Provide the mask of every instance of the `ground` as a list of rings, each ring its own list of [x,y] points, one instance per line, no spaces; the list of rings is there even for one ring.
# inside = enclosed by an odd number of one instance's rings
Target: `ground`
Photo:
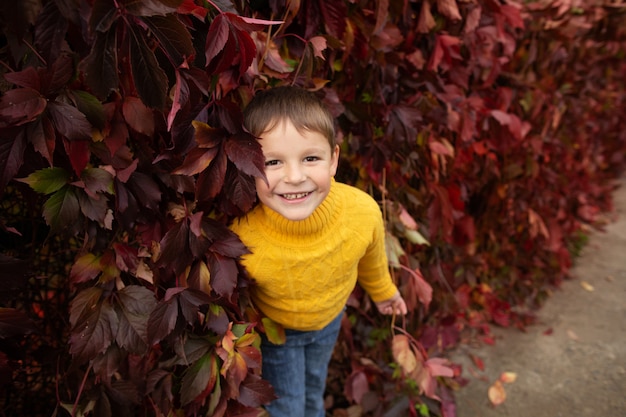
[[[457,417],[626,417],[626,178],[614,194],[615,211],[609,214],[610,222],[600,231],[591,232],[589,241],[571,271],[571,276],[554,294],[538,312],[538,321],[524,332],[516,329],[494,328],[496,343],[492,346],[485,345],[474,347],[467,345],[460,346],[451,357],[452,361],[463,366],[463,376],[470,382],[456,393]],[[516,377],[515,381],[501,384],[507,396],[500,405],[494,406],[488,396],[489,389],[503,372],[513,372]],[[484,362],[484,370],[480,370],[469,354],[475,355]]]

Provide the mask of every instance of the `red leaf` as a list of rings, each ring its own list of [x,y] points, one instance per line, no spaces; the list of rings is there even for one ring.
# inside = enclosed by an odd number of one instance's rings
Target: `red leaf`
[[[104,352],[114,339],[117,332],[119,323],[118,318],[110,304],[105,301],[99,300],[87,306],[88,310],[81,314],[81,319],[75,326],[70,337],[70,352],[78,362],[84,362],[91,359],[100,353]],[[76,308],[80,308],[84,305],[80,303]],[[87,296],[90,297],[92,293],[88,293]],[[79,295],[88,292],[83,291]],[[74,310],[74,304],[76,301],[72,303]]]
[[[254,374],[248,373],[239,388],[239,396],[237,399],[240,403],[248,407],[258,407],[264,404],[267,404],[277,398],[269,382]]]
[[[36,69],[32,66],[27,66],[24,70],[17,72],[8,72],[4,74],[4,78],[9,82],[21,87],[34,90],[41,93],[41,84],[39,74]]]
[[[145,106],[139,98],[130,96],[126,96],[122,104],[122,112],[125,120],[132,129],[142,134],[149,136],[153,136],[155,127],[154,118],[152,110]]]
[[[149,343],[154,344],[166,338],[172,331],[175,327],[178,317],[178,303],[176,298],[168,300],[164,300],[158,303],[152,311],[148,320],[147,334]]]
[[[319,3],[320,10],[323,17],[323,22],[327,29],[328,33],[337,39],[342,39],[346,29],[347,7],[345,2],[339,1],[320,1]]]
[[[360,404],[365,394],[370,391],[367,376],[362,370],[354,370],[348,377],[346,380],[344,390],[346,396],[349,400],[354,402]]]
[[[223,188],[228,164],[228,159],[224,152],[220,150],[213,160],[209,167],[199,175],[196,185],[196,198],[200,201],[207,201],[217,196]]]
[[[77,108],[65,103],[59,102],[48,102],[48,111],[52,122],[56,130],[71,141],[80,140],[91,139],[91,126],[84,114],[80,112]]]
[[[40,95],[37,91],[30,88],[20,88],[7,91],[0,99],[0,127],[14,126],[18,126],[32,121],[40,115],[46,108],[48,103],[45,98]]]
[[[211,287],[217,294],[228,299],[230,299],[236,287],[238,278],[238,270],[234,259],[225,257],[214,252],[212,252],[208,257],[211,275]]]
[[[106,99],[111,91],[115,90],[119,87],[118,64],[118,58],[116,30],[107,30],[105,31],[97,31],[95,40],[90,53],[79,65],[85,75],[85,83],[89,86],[96,96],[102,99]],[[105,4],[105,2],[96,2],[96,6],[99,4]],[[92,13],[92,20],[93,22],[94,13]],[[97,8],[98,7],[94,7],[94,12]]]
[[[37,120],[27,125],[27,135],[35,150],[43,156],[48,162],[51,167],[53,164],[53,157],[56,146],[56,137],[54,129],[50,120],[47,116],[44,115]]]
[[[186,155],[182,165],[173,171],[174,174],[181,175],[188,175],[190,176],[198,174],[206,170],[214,159],[218,152],[219,148],[211,148],[207,149],[203,148],[194,148]]]
[[[89,161],[91,155],[90,153],[89,142],[85,140],[78,140],[70,141],[64,139],[63,144],[66,152],[70,159],[70,162],[76,176],[80,176],[81,172],[85,169]]]
[[[240,170],[248,175],[260,178],[265,178],[264,169],[265,161],[260,143],[256,140],[254,136],[248,133],[242,132],[229,138],[225,143],[225,151],[228,157],[235,165]]]
[[[23,131],[19,131],[19,133],[8,135],[0,135],[0,161],[3,161],[0,165],[0,194],[4,191],[6,186],[15,176],[18,172],[24,161],[24,154],[27,144]]]
[[[206,41],[205,57],[207,65],[224,50],[230,36],[230,28],[228,22],[228,20],[224,14],[219,14],[212,21],[207,34]]]
[[[149,317],[152,310],[156,304],[156,300],[153,293],[149,290],[141,286],[131,285],[123,288],[117,294],[117,300],[116,309],[119,319],[119,327],[115,339],[118,345],[131,353],[140,354],[144,354],[148,346],[147,330]]]
[[[36,326],[34,324],[25,313],[22,312],[13,308],[8,308],[0,307],[0,338],[4,339],[7,338],[19,335],[23,335],[31,333],[37,330]]]
[[[131,34],[129,37],[130,43],[130,55],[132,76],[139,96],[144,104],[149,107],[154,109],[161,110],[165,108],[169,83],[166,74],[160,66],[153,51],[147,44],[141,32],[132,26],[129,26]]]
[[[195,50],[192,42],[190,33],[187,29],[173,13],[165,16],[152,16],[143,18],[142,20],[158,40],[158,44],[165,53],[176,68],[184,64],[185,61],[192,61],[195,55]]]

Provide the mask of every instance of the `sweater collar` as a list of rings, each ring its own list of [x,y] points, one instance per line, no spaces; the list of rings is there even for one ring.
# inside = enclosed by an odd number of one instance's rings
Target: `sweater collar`
[[[332,177],[329,193],[324,200],[314,211],[310,216],[302,220],[296,221],[289,220],[265,205],[261,205],[267,227],[266,231],[273,234],[293,236],[314,235],[333,225],[337,220],[340,210],[340,204],[339,197],[336,190],[336,182]]]

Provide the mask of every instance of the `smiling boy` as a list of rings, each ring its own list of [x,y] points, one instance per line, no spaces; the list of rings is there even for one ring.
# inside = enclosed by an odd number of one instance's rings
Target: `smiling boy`
[[[325,413],[323,399],[328,365],[337,337],[346,302],[357,282],[364,288],[383,314],[407,314],[406,305],[389,274],[384,243],[384,224],[379,206],[366,192],[334,180],[338,165],[339,147],[335,142],[334,120],[322,102],[312,93],[297,87],[277,87],[257,94],[244,111],[244,123],[247,129],[260,140],[264,157],[267,182],[261,178],[256,178],[256,188],[259,204],[247,215],[235,221],[231,227],[252,252],[241,260],[255,284],[252,288],[252,300],[261,313],[283,326],[286,334],[286,344],[274,345],[264,338],[261,346],[263,377],[273,385],[278,398],[266,407],[271,417],[323,417]]]

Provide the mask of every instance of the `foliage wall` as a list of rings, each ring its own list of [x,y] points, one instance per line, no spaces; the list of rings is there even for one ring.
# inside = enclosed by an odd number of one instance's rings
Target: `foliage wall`
[[[255,205],[253,178],[263,174],[259,144],[241,127],[241,110],[257,90],[290,83],[316,91],[336,116],[342,151],[339,179],[369,191],[380,202],[387,220],[390,266],[412,312],[404,319],[380,318],[358,287],[354,292],[329,374],[328,407],[333,415],[455,415],[453,393],[460,370],[445,361],[445,352],[469,331],[490,343],[489,324],[523,326],[532,321],[532,311],[566,275],[584,239],[584,228],[611,207],[611,182],[623,169],[626,146],[626,5],[610,1],[385,0],[373,1],[278,0],[238,2],[190,0],[31,0],[1,3],[0,210],[0,402],[3,415],[137,416],[160,415],[253,416],[274,394],[260,375],[259,331],[279,338],[277,326],[257,319],[248,302],[249,279],[236,260],[247,250],[225,225]]]

